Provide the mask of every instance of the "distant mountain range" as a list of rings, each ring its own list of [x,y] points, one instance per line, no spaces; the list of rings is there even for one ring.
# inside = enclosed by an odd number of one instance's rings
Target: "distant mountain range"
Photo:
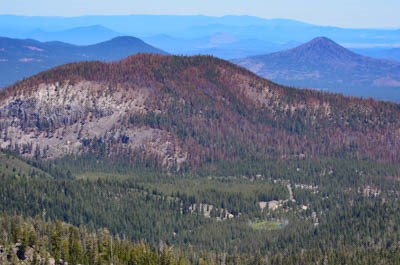
[[[183,54],[209,54],[223,58],[230,59],[268,53],[290,48],[305,42],[317,36],[326,36],[345,46],[354,48],[377,47],[384,45],[395,46],[400,44],[400,30],[390,29],[356,29],[322,26],[315,25],[287,19],[266,19],[248,16],[229,16],[219,17],[197,16],[145,15],[115,16],[50,17],[32,17],[0,15],[0,35],[13,38],[32,38],[41,41],[57,40],[75,44],[92,44],[109,39],[118,35],[135,36],[170,53]]]
[[[293,47],[298,43],[277,43],[256,39],[241,39],[229,34],[217,33],[216,34],[202,38],[190,39],[176,38],[163,34],[144,38],[145,41],[157,47],[161,47],[170,53],[180,55],[197,55],[201,54],[206,55],[211,55],[225,59],[230,59],[254,55],[262,54],[267,51],[272,52]]]
[[[29,39],[25,40],[6,38],[0,38],[0,88],[9,85],[20,79],[25,78],[44,70],[63,64],[72,62],[93,60],[110,61],[118,60],[127,56],[138,53],[151,53],[166,54],[165,52],[150,45],[137,38],[131,37],[118,37],[108,41],[88,46],[78,46],[60,42],[41,42]]]
[[[376,59],[357,54],[324,37],[318,37],[307,43],[285,51],[233,60],[234,63],[241,65],[262,76],[281,84],[318,89],[350,95],[395,101],[400,101],[400,62]],[[33,40],[25,40],[5,38],[0,38],[0,71],[4,74],[0,75],[0,87],[4,87],[22,79],[52,67],[72,62],[97,60],[106,61],[114,61],[136,53],[152,53],[165,54],[167,53],[150,45],[137,38],[131,37],[118,37],[111,40],[93,45],[78,46],[60,42],[41,42]],[[218,53],[232,56],[236,54],[242,55],[241,49],[233,44],[237,40],[229,35],[219,35],[211,39],[198,39],[195,54],[207,54]],[[179,47],[180,41],[161,34],[158,39],[175,44],[175,52],[182,50],[181,54],[191,54],[190,50],[185,50],[185,43]],[[216,46],[222,43],[226,46],[226,50]],[[210,41],[216,45],[204,45]]]
[[[375,59],[357,54],[348,50],[329,39],[322,36],[295,48],[280,52],[234,60],[233,62],[245,67],[258,74],[264,77],[279,83],[293,86],[313,88],[335,92],[339,92],[348,95],[367,97],[371,97],[388,100],[400,101],[400,62],[385,60]]]
[[[99,25],[93,25],[95,26],[78,27],[65,30],[57,31],[45,31],[38,29],[26,33],[20,37],[33,39],[38,40],[44,42],[53,41],[57,41],[75,44],[76,45],[89,45],[94,44],[108,40],[125,34],[118,33],[112,30]]]

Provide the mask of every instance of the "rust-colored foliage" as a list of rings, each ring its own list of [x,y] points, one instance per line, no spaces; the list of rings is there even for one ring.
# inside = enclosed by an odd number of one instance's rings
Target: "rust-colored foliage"
[[[115,63],[89,62],[70,64],[47,71],[9,87],[0,95],[0,103],[10,96],[34,94],[40,84],[50,84],[67,82],[73,84],[83,81],[91,81],[101,84],[105,89],[125,89],[127,94],[134,87],[146,88],[152,95],[145,101],[146,113],[126,113],[126,126],[141,125],[159,129],[171,133],[179,140],[179,144],[188,152],[188,164],[193,167],[217,161],[251,160],[256,161],[271,158],[285,159],[296,157],[350,157],[358,159],[370,159],[383,162],[400,163],[400,106],[396,104],[346,97],[336,94],[328,94],[310,90],[301,90],[282,86],[261,78],[244,69],[222,60],[207,56],[184,57],[140,54]]]

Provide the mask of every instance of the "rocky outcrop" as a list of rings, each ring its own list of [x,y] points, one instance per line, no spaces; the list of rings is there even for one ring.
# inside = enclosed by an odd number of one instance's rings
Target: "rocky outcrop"
[[[17,95],[10,97],[3,101],[0,107],[0,146],[5,149],[10,148],[20,153],[31,157],[48,159],[60,157],[69,154],[78,154],[88,150],[88,146],[95,141],[101,141],[101,143],[113,143],[109,150],[110,155],[114,152],[126,152],[138,149],[144,150],[153,155],[161,158],[163,165],[167,167],[179,165],[185,161],[187,155],[180,147],[175,137],[166,131],[140,125],[136,126],[127,122],[130,115],[135,114],[146,114],[145,102],[149,95],[149,89],[137,87],[125,87],[118,85],[104,89],[104,84],[87,81],[83,81],[75,84],[67,82],[51,84],[40,84],[34,89],[35,93]]]

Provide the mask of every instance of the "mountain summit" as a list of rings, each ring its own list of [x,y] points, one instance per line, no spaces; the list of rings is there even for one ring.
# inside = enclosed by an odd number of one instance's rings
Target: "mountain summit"
[[[286,51],[281,54],[293,59],[297,59],[300,61],[310,61],[321,62],[321,60],[330,63],[345,62],[349,60],[355,60],[366,59],[361,56],[354,53],[348,50],[331,40],[325,37],[317,37],[310,41],[295,48]],[[281,53],[275,53],[276,56]]]
[[[245,67],[262,76],[277,82],[288,85],[321,89],[325,89],[329,91],[364,97],[374,97],[381,99],[395,100],[400,101],[400,93],[393,88],[400,88],[400,62],[375,59],[357,54],[350,51],[331,40],[324,37],[319,37],[310,41],[295,48],[280,52],[234,60],[234,62]]]
[[[244,69],[222,60],[205,56],[187,57],[141,54],[114,63],[88,62],[69,64],[39,74],[6,89],[0,95],[0,146],[37,159],[52,159],[71,154],[80,155],[94,155],[96,159],[122,158],[118,161],[160,166],[172,170],[188,170],[207,166],[250,165],[270,159],[280,159],[342,156],[400,163],[400,111],[396,104],[353,99],[307,90],[299,90],[281,86],[259,77]]]

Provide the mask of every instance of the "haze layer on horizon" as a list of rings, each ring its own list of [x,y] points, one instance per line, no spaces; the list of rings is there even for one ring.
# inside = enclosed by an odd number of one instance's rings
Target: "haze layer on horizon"
[[[104,0],[35,0],[0,0],[0,14],[6,14],[32,16],[72,16],[95,15],[119,15],[142,14],[173,15],[201,15],[214,16],[237,15],[247,15],[265,18],[284,18],[297,20],[320,25],[360,28],[400,28],[400,22],[398,18],[398,10],[400,10],[400,0],[387,0],[383,1],[375,0],[281,0],[241,0],[194,0],[190,1],[184,0],[150,0],[146,1],[138,0],[118,0],[114,1]]]

